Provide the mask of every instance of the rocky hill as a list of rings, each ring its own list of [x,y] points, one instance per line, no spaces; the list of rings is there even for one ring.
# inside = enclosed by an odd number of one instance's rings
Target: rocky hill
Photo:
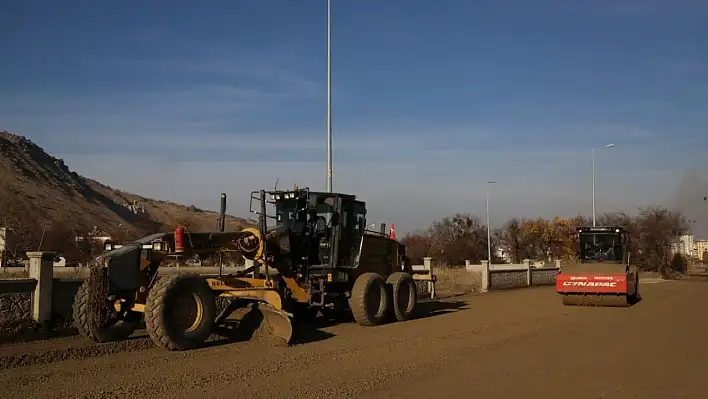
[[[46,226],[49,230],[58,225],[73,231],[86,232],[96,228],[105,232],[123,231],[132,235],[150,233],[172,228],[179,223],[185,224],[194,230],[214,230],[219,213],[201,210],[193,206],[182,205],[171,202],[151,199],[114,189],[97,181],[81,176],[71,170],[63,161],[48,154],[40,147],[24,137],[0,130],[0,225],[16,228],[23,224]],[[248,224],[244,219],[227,216],[226,229],[233,230]]]

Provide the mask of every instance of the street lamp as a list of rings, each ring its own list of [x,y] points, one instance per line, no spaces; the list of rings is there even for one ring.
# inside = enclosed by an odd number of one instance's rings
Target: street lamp
[[[490,223],[489,200],[489,193],[491,184],[496,184],[498,181],[487,181],[486,190],[486,203],[487,225],[487,233],[488,261],[490,265],[492,263],[491,252],[491,244]]]
[[[331,0],[327,0],[327,135],[327,178],[326,191],[330,193],[332,192],[332,126],[331,110],[332,112],[331,97],[331,81],[332,83],[331,74]]]
[[[597,149],[608,148],[614,147],[616,144],[608,144],[601,147],[596,147],[592,149],[592,211],[593,227],[597,226],[596,225],[596,211],[595,188],[595,153]]]

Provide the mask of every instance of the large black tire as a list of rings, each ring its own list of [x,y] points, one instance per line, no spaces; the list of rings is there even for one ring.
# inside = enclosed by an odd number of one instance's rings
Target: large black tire
[[[417,287],[413,278],[410,274],[403,272],[393,272],[388,278],[386,282],[391,286],[391,298],[392,300],[391,307],[396,320],[401,321],[406,321],[412,319],[415,315],[418,297],[417,292]]]
[[[74,299],[72,310],[74,324],[80,335],[93,341],[99,343],[117,341],[126,339],[135,331],[141,320],[141,314],[137,312],[129,312],[125,318],[119,319],[104,320],[105,316],[109,313],[108,303],[100,303],[100,300],[93,304],[91,281],[87,279],[81,285],[78,290]],[[104,307],[104,309],[94,309],[94,305]]]
[[[364,273],[357,278],[352,289],[352,294],[349,302],[355,320],[362,326],[373,326],[383,324],[389,311],[389,293],[384,280],[382,276],[376,273]]]
[[[147,330],[152,340],[156,345],[171,350],[186,350],[201,347],[211,334],[216,315],[216,305],[215,296],[204,277],[192,275],[178,275],[160,278],[149,292],[145,309],[145,318]]]

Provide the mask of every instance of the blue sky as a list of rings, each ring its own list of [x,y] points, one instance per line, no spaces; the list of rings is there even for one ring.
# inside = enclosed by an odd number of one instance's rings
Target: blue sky
[[[335,190],[356,193],[369,203],[371,221],[395,222],[399,232],[427,226],[431,221],[458,211],[484,215],[486,180],[499,180],[492,190],[492,224],[513,216],[566,216],[591,212],[591,148],[613,142],[617,147],[597,152],[597,211],[633,211],[638,205],[670,203],[686,170],[705,163],[708,134],[708,3],[697,0],[493,1],[333,0],[333,117]],[[115,187],[149,196],[216,209],[220,191],[229,193],[230,214],[246,214],[249,191],[276,183],[325,189],[326,55],[326,4],[324,0],[216,1],[74,1],[4,0],[0,21],[0,127],[28,137],[81,173]]]

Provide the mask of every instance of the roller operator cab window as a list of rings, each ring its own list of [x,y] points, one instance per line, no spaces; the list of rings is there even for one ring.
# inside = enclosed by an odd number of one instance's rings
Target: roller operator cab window
[[[622,235],[617,233],[584,233],[579,236],[580,252],[580,259],[587,261],[621,261],[623,257]]]

